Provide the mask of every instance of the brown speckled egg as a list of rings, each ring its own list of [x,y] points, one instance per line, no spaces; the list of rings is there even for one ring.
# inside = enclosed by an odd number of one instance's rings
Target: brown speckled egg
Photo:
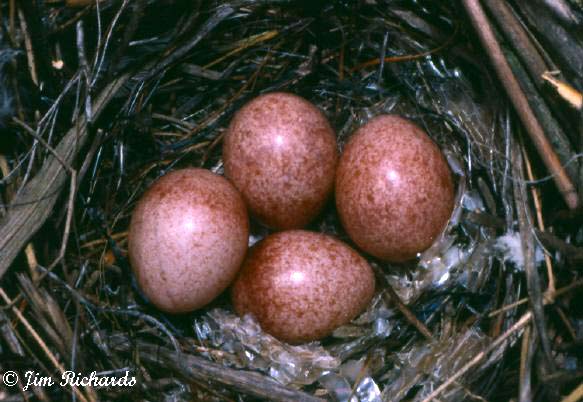
[[[250,251],[232,288],[232,298],[235,309],[239,315],[250,313],[257,319],[263,330],[284,341],[295,344],[320,339],[328,335],[339,326],[347,323],[365,309],[373,296],[375,285],[374,274],[365,259],[347,245],[327,235],[300,230],[291,230],[270,235],[254,246]]]
[[[300,97],[286,93],[269,93],[255,98],[238,111],[229,125],[224,141],[223,156],[226,175],[241,192],[252,214],[265,224],[276,229],[301,228],[311,221],[321,210],[333,188],[337,156],[337,148],[335,135],[327,119],[317,107]]]
[[[188,312],[206,305],[228,287],[236,275],[243,261],[248,245],[249,226],[247,212],[243,201],[236,189],[224,178],[203,169],[192,168],[174,171],[163,176],[152,185],[139,201],[133,213],[129,230],[129,258],[139,286],[152,303],[162,310],[172,313]]]
[[[454,200],[454,187],[449,167],[439,148],[420,127],[408,120],[394,115],[382,115],[374,118],[356,132],[349,141],[339,162],[336,179],[336,204],[343,225],[354,242],[365,251],[381,259],[394,262],[401,262],[411,259],[431,245],[444,228],[452,212]]]

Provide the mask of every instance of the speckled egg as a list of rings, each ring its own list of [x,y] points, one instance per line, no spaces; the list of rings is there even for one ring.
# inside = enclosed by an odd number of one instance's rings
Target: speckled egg
[[[263,330],[284,341],[295,344],[320,339],[330,334],[338,327],[349,322],[365,309],[374,294],[375,282],[374,275],[366,260],[350,247],[328,235],[300,230],[291,230],[270,235],[254,246],[245,261],[243,267],[232,288],[232,299],[235,309],[239,315],[250,313],[257,319]]]
[[[206,305],[228,287],[235,277],[243,261],[248,245],[249,226],[247,212],[243,201],[236,189],[224,178],[203,169],[192,169],[175,170],[158,179],[147,191],[139,201],[132,215],[129,231],[129,258],[139,286],[152,303],[162,310],[172,313],[188,312]]]
[[[337,147],[335,134],[323,113],[315,106],[301,97],[286,93],[269,93],[258,97],[246,104],[236,113],[229,126],[224,139],[223,156],[226,175],[242,194],[252,214],[265,224],[276,229],[287,229],[304,227],[320,212],[333,189],[334,179],[337,162]]]
[[[411,259],[429,247],[444,228],[452,212],[454,200],[454,187],[449,167],[439,148],[422,129],[409,120],[393,115],[381,115],[371,120],[351,137],[340,159],[336,179],[336,203],[342,224],[353,241],[363,250],[381,259],[394,262],[401,262]]]

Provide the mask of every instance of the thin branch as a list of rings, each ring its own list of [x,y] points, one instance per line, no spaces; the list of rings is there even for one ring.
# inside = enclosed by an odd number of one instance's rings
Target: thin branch
[[[408,321],[411,324],[428,340],[431,341],[435,340],[432,334],[424,323],[420,321],[406,305],[402,301],[398,295],[391,286],[386,279],[383,274],[379,272],[377,277],[381,283],[382,288],[385,290],[382,295],[386,302],[390,304],[392,302]]]
[[[27,132],[43,145],[60,163],[69,173],[72,173],[74,170],[59,154],[56,150],[47,143],[42,137],[37,134],[35,130],[22,121],[15,117],[13,117],[13,121],[18,125],[22,127]]]
[[[228,368],[200,357],[175,351],[167,348],[141,343],[136,346],[141,360],[157,365],[161,365],[166,369],[175,370],[188,379],[198,381],[218,383],[233,389],[238,392],[254,397],[272,401],[291,402],[323,402],[323,400],[301,391],[285,387],[273,379],[255,372]],[[113,347],[128,352],[133,350],[133,346],[130,341],[126,341]]]
[[[574,185],[562,165],[558,157],[552,148],[539,122],[535,116],[526,98],[503,53],[485,13],[478,0],[461,0],[486,51],[506,92],[546,166],[553,177],[557,186],[563,197],[566,204],[571,210],[578,207],[579,199]]]
[[[529,311],[522,316],[519,320],[494,341],[484,350],[475,355],[473,358],[456,372],[422,401],[423,402],[429,402],[435,399],[445,390],[471,369],[478,364],[492,352],[502,345],[509,338],[516,333],[524,328],[532,319],[532,313]]]
[[[62,374],[65,370],[65,369],[50,350],[45,343],[38,333],[32,326],[28,320],[24,317],[18,308],[12,306],[12,311],[14,314],[27,330],[35,340],[41,349],[49,359],[54,366]],[[77,387],[78,386],[73,385],[72,388],[76,396],[83,402],[89,402],[85,396]],[[8,304],[12,304],[12,300],[8,296],[2,288],[0,288],[0,297]]]
[[[540,124],[552,148],[556,153],[566,172],[573,181],[576,181],[580,163],[575,156],[576,154],[570,140],[576,138],[577,134],[575,131],[564,131],[555,118],[555,117],[545,101],[538,91],[522,65],[513,53],[509,51],[504,51],[505,56],[525,95],[532,110]]]
[[[21,8],[18,8],[18,14],[20,21],[21,25],[21,29],[23,33],[24,37],[24,41],[26,52],[27,60],[29,68],[31,79],[34,84],[38,86],[39,82],[36,65],[34,52],[33,51],[32,42],[29,34],[26,20]]]
[[[561,402],[577,402],[581,401],[582,398],[583,400],[583,383],[580,384],[580,385],[567,396],[563,398]]]
[[[537,226],[540,231],[545,231],[545,226],[542,211],[542,204],[540,190],[533,186],[530,189],[536,212]],[[555,294],[555,281],[553,272],[552,261],[547,252],[544,256],[547,269],[548,283],[547,294]],[[530,181],[534,181],[534,176],[529,158],[524,148],[522,148],[526,168],[527,176]]]
[[[519,402],[528,402],[532,401],[531,377],[532,375],[532,364],[536,348],[535,333],[532,331],[530,326],[527,326],[523,335],[521,351],[520,370],[519,397]]]
[[[497,25],[506,37],[524,63],[529,72],[531,78],[535,80],[535,84],[540,88],[544,82],[542,76],[549,69],[543,58],[532,43],[525,30],[506,1],[492,0],[484,0],[484,3],[496,21]]]
[[[553,72],[546,72],[542,74],[542,78],[552,86],[556,90],[557,94],[567,101],[571,106],[578,110],[583,110],[583,94],[573,87],[567,83],[553,76]]]
[[[78,121],[69,131],[54,150],[59,157],[47,158],[38,174],[25,186],[23,190],[13,201],[5,217],[0,222],[0,279],[21,250],[28,241],[38,230],[50,215],[66,180],[66,169],[63,165],[70,165],[89,137],[85,117],[81,117]],[[93,109],[94,116],[99,115],[117,92],[129,78],[129,74],[124,74],[115,80],[106,87],[95,102]]]
[[[574,289],[583,286],[583,278],[557,290],[554,294],[544,298],[543,302],[545,305],[549,304],[558,297],[564,294],[569,292]],[[502,307],[489,313],[488,316],[490,318],[505,312],[514,308],[529,301],[529,297],[526,297],[508,305]]]
[[[211,31],[221,22],[235,12],[235,10],[228,6],[222,6],[217,8],[215,14],[211,16],[195,35],[186,43],[169,54],[164,57],[152,70],[147,73],[147,78],[153,77],[161,72],[183,57]]]
[[[519,146],[518,142],[515,142],[512,154],[512,168],[513,176],[516,180],[514,186],[514,195],[518,221],[519,225],[522,250],[524,258],[524,267],[530,304],[534,315],[534,322],[537,329],[546,363],[549,370],[554,371],[554,365],[549,338],[547,333],[545,316],[543,306],[543,296],[541,288],[540,278],[535,263],[535,254],[534,241],[531,212],[528,206],[528,201],[524,176],[522,155]]]

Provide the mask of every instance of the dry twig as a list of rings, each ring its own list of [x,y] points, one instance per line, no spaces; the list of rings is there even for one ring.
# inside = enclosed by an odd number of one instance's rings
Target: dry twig
[[[203,358],[179,352],[158,346],[141,343],[136,346],[141,359],[157,365],[162,365],[167,369],[175,370],[183,376],[190,379],[206,383],[208,381],[228,386],[239,392],[259,398],[285,402],[322,402],[323,400],[302,392],[285,387],[274,380],[255,372],[232,369],[212,362]],[[131,342],[125,341],[114,346],[118,349],[128,351],[132,350]]]
[[[50,350],[38,333],[20,311],[17,307],[12,307],[12,310],[15,315],[35,340],[54,366],[62,374],[65,370],[65,369]],[[88,400],[84,394],[79,390],[77,386],[73,385],[72,388],[76,396],[83,402],[88,402]],[[0,288],[0,295],[7,305],[11,305],[13,302],[8,296],[2,288]],[[94,396],[94,392],[89,387],[87,391],[89,396]],[[90,399],[94,401],[94,398]]]
[[[66,179],[66,168],[63,167],[63,163],[70,165],[88,138],[87,125],[84,116],[74,125],[55,149],[55,154],[59,155],[59,159],[54,157],[47,159],[42,169],[26,186],[24,190],[14,199],[8,212],[0,223],[0,279],[24,245],[42,225],[51,213]],[[93,107],[94,115],[98,115],[106,106],[118,90],[129,78],[129,74],[123,74],[106,87],[96,101]]]
[[[487,52],[499,78],[503,85],[514,107],[538,151],[559,189],[567,206],[571,209],[577,209],[579,201],[576,189],[546,137],[542,128],[531,108],[502,51],[484,11],[477,0],[462,0],[463,4],[470,17],[483,46]]]
[[[492,352],[498,348],[512,336],[525,327],[532,319],[532,313],[527,311],[520,319],[501,335],[497,338],[484,350],[477,354],[467,363],[423,400],[422,402],[429,402],[435,399],[446,389],[455,382],[462,376],[488,356]]]

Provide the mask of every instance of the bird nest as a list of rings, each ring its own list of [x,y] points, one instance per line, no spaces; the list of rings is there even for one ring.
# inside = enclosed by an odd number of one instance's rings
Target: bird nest
[[[448,2],[371,0],[318,2],[274,0],[206,1],[159,0],[23,1],[0,4],[0,378],[0,401],[41,400],[185,400],[368,401],[556,400],[581,397],[583,318],[581,314],[582,219],[576,193],[583,176],[579,163],[581,123],[580,106],[583,44],[574,32],[581,32],[582,11],[580,3],[515,0],[511,4],[486,0],[487,15],[477,1]],[[127,259],[127,234],[130,216],[137,200],[154,180],[173,169],[196,166],[222,173],[221,145],[226,126],[239,107],[257,95],[274,91],[290,91],[315,103],[327,115],[337,134],[340,147],[367,120],[382,113],[402,114],[424,128],[443,151],[454,175],[457,192],[454,212],[446,229],[432,247],[407,264],[391,264],[368,257],[377,277],[376,295],[364,313],[322,341],[292,346],[265,334],[251,316],[238,317],[225,294],[199,312],[169,316],[151,305],[138,288]],[[330,234],[350,242],[331,203],[308,229]],[[250,241],[261,239],[270,231],[254,223]],[[119,381],[114,384],[87,382],[92,376]],[[59,384],[64,373],[70,372],[77,380]],[[545,136],[536,137],[536,123]]]

